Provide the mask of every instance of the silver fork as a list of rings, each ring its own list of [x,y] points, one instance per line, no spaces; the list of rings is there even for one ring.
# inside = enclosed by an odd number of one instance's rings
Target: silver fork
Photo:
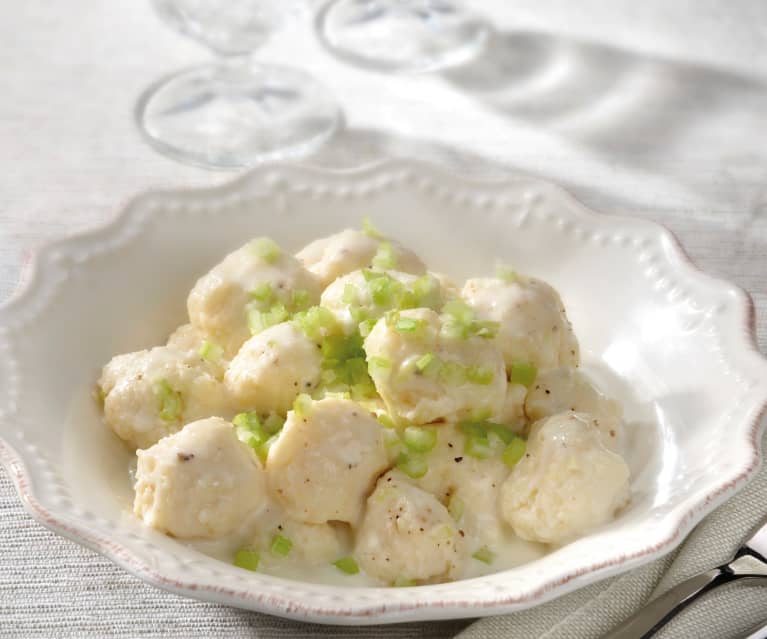
[[[729,562],[711,570],[698,574],[684,581],[649,603],[615,629],[603,637],[603,639],[647,639],[653,635],[680,611],[699,597],[719,586],[737,579],[749,579],[764,580],[767,584],[767,518],[765,518],[750,537],[738,550]]]

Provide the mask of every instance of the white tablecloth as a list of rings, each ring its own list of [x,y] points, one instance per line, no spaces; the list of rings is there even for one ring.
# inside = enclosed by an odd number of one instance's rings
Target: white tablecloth
[[[522,171],[558,181],[594,208],[610,213],[627,213],[660,220],[677,233],[693,259],[707,271],[740,284],[754,295],[761,348],[767,341],[767,3],[758,0],[724,3],[711,0],[645,1],[490,0],[473,3],[493,20],[500,32],[485,60],[451,74],[389,78],[344,66],[320,51],[305,22],[276,37],[261,52],[262,59],[298,64],[322,78],[337,95],[347,114],[347,129],[311,162],[335,166],[350,166],[387,155],[415,156],[479,174]],[[150,186],[212,184],[231,177],[180,165],[153,152],[141,140],[132,122],[132,107],[140,91],[161,75],[207,58],[206,51],[160,24],[145,1],[119,3],[79,0],[57,3],[31,0],[7,4],[0,22],[0,158],[0,302],[12,294],[30,250],[44,239],[91,226],[113,215],[125,199]],[[25,515],[5,473],[0,470],[0,637],[204,636],[239,637],[362,636],[363,631],[302,625],[219,606],[185,600],[147,587],[94,553],[49,533]],[[514,619],[483,622],[466,631],[471,636],[594,637],[652,591],[666,568],[665,563],[574,595]],[[660,587],[725,556],[762,507],[755,488],[702,525]],[[698,638],[726,637],[767,614],[767,589],[736,588],[699,606],[665,636],[686,636],[692,626]],[[466,621],[370,629],[366,636],[446,637],[465,627]],[[716,601],[734,601],[713,612]]]

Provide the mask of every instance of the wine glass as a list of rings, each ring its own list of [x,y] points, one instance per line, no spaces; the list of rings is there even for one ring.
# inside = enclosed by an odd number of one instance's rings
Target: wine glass
[[[451,0],[332,0],[321,8],[316,19],[316,27],[321,41],[329,51],[345,61],[374,70],[396,72],[422,72],[438,70],[462,64],[476,57],[484,50],[490,31],[487,23]]]
[[[181,161],[209,168],[236,168],[308,154],[330,138],[340,123],[340,112],[335,101],[321,84],[308,74],[293,68],[259,64],[251,59],[251,53],[260,47],[272,33],[294,15],[298,7],[296,0],[152,0],[161,17],[181,32],[205,44],[220,56],[211,63],[181,71],[156,83],[142,94],[136,108],[136,117],[141,130],[150,143],[162,152]]]

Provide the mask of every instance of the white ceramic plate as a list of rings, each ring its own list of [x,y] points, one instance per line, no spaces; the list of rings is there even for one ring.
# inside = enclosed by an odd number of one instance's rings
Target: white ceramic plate
[[[151,193],[137,198],[108,226],[49,245],[39,252],[26,285],[0,313],[0,454],[29,512],[47,527],[99,551],[145,581],[178,593],[288,617],[330,623],[358,624],[499,614],[530,607],[594,581],[636,567],[673,549],[702,517],[745,485],[759,467],[760,414],[767,401],[767,364],[755,349],[751,300],[739,288],[697,272],[668,231],[646,221],[594,215],[555,186],[525,179],[492,183],[472,182],[416,164],[393,163],[359,171],[336,173],[286,167],[262,169],[230,185],[215,190]],[[101,366],[115,354],[159,344],[185,318],[185,296],[198,276],[249,237],[265,233],[293,251],[315,238],[359,223],[363,214],[419,253],[433,268],[458,278],[492,272],[497,258],[551,282],[563,295],[589,370],[605,391],[623,400],[633,435],[629,461],[633,472],[631,505],[614,523],[543,558],[515,569],[467,581],[414,588],[356,589],[295,582],[244,571],[209,558],[140,525],[126,512],[131,499],[125,450],[102,425],[91,392]]]

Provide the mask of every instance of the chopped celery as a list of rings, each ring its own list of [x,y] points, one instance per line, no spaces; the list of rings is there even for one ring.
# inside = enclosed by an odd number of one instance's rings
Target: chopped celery
[[[377,268],[384,270],[396,269],[396,256],[392,246],[389,242],[382,241],[379,245],[378,250],[372,261],[372,265]]]
[[[211,363],[218,363],[223,355],[223,348],[211,341],[207,340],[203,340],[198,353],[201,358]]]
[[[253,251],[260,259],[269,264],[274,263],[279,257],[281,253],[281,249],[274,241],[269,238],[258,238],[252,242],[251,246]]]
[[[359,573],[359,568],[357,563],[353,557],[344,557],[337,560],[332,564],[342,572],[349,575],[353,575]]]
[[[385,428],[392,429],[396,428],[395,424],[391,417],[385,413],[381,413],[377,415],[377,419]]]
[[[351,283],[347,283],[344,288],[342,300],[345,304],[352,304],[357,303],[358,299],[358,292],[355,286]]]
[[[260,559],[260,554],[257,550],[248,548],[244,548],[237,550],[234,556],[233,563],[237,567],[252,571],[256,571],[258,567]]]
[[[493,448],[486,436],[482,437],[472,435],[467,438],[465,445],[465,453],[470,456],[479,459],[486,459],[493,455]]]
[[[525,440],[519,437],[515,437],[505,448],[501,456],[503,462],[510,468],[512,468],[521,460],[525,453],[526,449],[526,444]]]
[[[298,395],[293,405],[293,410],[296,416],[301,417],[305,417],[309,412],[313,403],[311,397],[307,394],[303,393]]]
[[[251,306],[246,307],[247,319],[248,324],[251,334],[255,335],[274,325],[281,323],[289,318],[289,314],[283,303],[276,303],[268,311],[263,311]]]
[[[371,319],[367,319],[360,322],[358,328],[360,335],[364,338],[368,336],[372,330],[375,325],[376,321]]]
[[[429,367],[436,358],[433,353],[427,353],[417,359],[415,363],[417,369],[422,372]]]
[[[479,337],[482,337],[488,339],[492,339],[496,337],[500,327],[500,323],[492,321],[481,320],[475,320],[471,325],[470,329],[471,333]]]
[[[262,463],[265,463],[269,453],[269,451],[272,446],[277,440],[279,438],[279,434],[274,434],[260,444],[256,450],[257,455]]]
[[[375,377],[382,374],[387,374],[391,369],[391,362],[388,358],[374,356],[370,356],[368,359],[368,370],[371,376]]]
[[[403,436],[403,440],[408,447],[414,451],[424,453],[432,450],[436,444],[437,440],[437,433],[435,428],[430,428],[413,426],[409,426],[404,429]]]
[[[162,378],[155,381],[154,386],[154,393],[158,401],[158,409],[160,418],[164,421],[170,422],[175,421],[181,418],[183,407],[183,403],[181,393],[172,388],[166,379]]]
[[[503,265],[496,266],[496,277],[502,280],[507,283],[512,283],[516,281],[517,277],[517,273],[512,269],[508,267]]]
[[[415,479],[422,477],[428,472],[428,466],[425,460],[421,457],[417,455],[408,455],[404,453],[400,453],[395,463],[395,466],[409,477]]]
[[[270,549],[273,554],[285,557],[290,553],[293,545],[291,540],[277,533],[272,540]]]
[[[454,520],[458,521],[462,516],[464,512],[465,508],[465,504],[463,500],[454,493],[449,497],[448,507],[448,511]]]
[[[420,319],[408,317],[399,317],[394,325],[395,330],[400,333],[412,333],[420,330],[425,327],[425,321]]]
[[[491,564],[495,556],[495,555],[487,546],[483,546],[471,555],[472,557],[477,560],[487,564]]]
[[[402,443],[400,437],[397,431],[393,426],[389,427],[384,425],[383,435],[385,444],[390,447],[397,446]]]
[[[467,380],[472,383],[480,385],[488,385],[492,383],[495,376],[492,370],[478,365],[473,365],[466,368],[465,372]]]
[[[439,372],[439,378],[443,383],[451,385],[459,385],[466,382],[466,369],[460,364],[456,362],[449,361],[443,362]]]
[[[491,422],[486,422],[485,425],[488,431],[499,437],[504,444],[508,445],[514,440],[516,436],[513,431],[504,425]]]
[[[439,306],[441,302],[440,286],[438,280],[427,274],[420,277],[414,282],[412,291],[415,298],[415,302],[414,307],[430,308],[436,310]]]
[[[303,289],[295,289],[292,294],[292,306],[294,311],[298,311],[306,309],[309,305],[309,292]]]
[[[339,326],[335,317],[331,311],[326,308],[319,306],[315,306],[298,313],[293,317],[304,333],[311,339],[317,341],[332,334],[339,332]]]
[[[400,576],[394,582],[393,587],[412,587],[417,585],[416,581],[412,579],[405,578]]]
[[[265,282],[260,284],[254,289],[250,293],[250,297],[256,300],[261,302],[266,303],[272,300],[274,293],[271,283]]]
[[[526,362],[512,362],[509,372],[509,379],[510,383],[519,384],[529,387],[535,381],[537,374],[537,369],[533,364]]]
[[[374,226],[369,217],[364,217],[362,222],[363,232],[370,237],[379,240],[383,239],[383,234]]]
[[[263,421],[263,427],[266,432],[270,434],[274,434],[278,432],[283,428],[285,421],[285,417],[277,413],[270,413]]]

